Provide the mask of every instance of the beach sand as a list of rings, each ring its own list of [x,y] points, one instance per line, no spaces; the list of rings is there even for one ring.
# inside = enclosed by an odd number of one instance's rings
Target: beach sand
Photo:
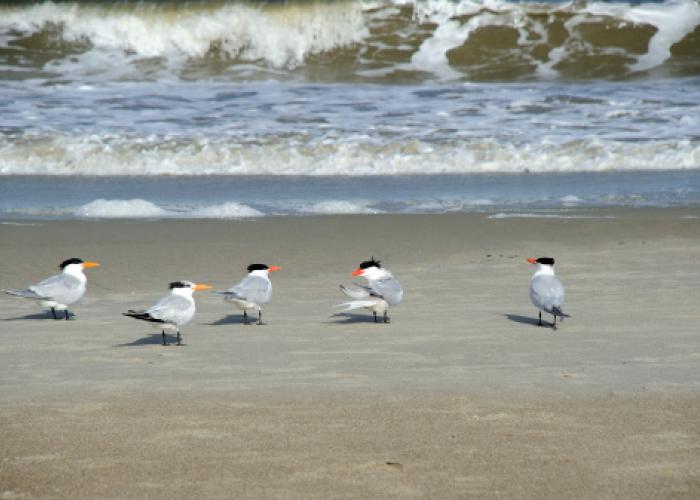
[[[698,309],[700,278],[700,209],[614,210],[574,211],[575,218],[489,218],[484,214],[291,217],[238,221],[186,220],[138,221],[8,221],[0,223],[0,288],[22,287],[50,275],[62,259],[75,256],[102,262],[102,268],[88,270],[88,293],[73,309],[75,321],[53,321],[31,302],[0,296],[0,498],[533,498],[700,498],[700,339]],[[147,307],[167,291],[169,281],[188,278],[223,290],[239,280],[252,261],[283,266],[273,277],[273,300],[265,309],[266,326],[242,326],[240,314],[212,294],[198,293],[196,320],[183,328],[185,347],[160,347],[160,334],[145,324],[120,315],[126,309]],[[404,303],[391,310],[392,324],[373,324],[369,313],[332,317],[333,305],[343,301],[337,284],[351,282],[350,271],[373,254],[405,285]],[[568,318],[558,330],[539,327],[526,289],[533,270],[525,257],[553,256],[567,291]]]

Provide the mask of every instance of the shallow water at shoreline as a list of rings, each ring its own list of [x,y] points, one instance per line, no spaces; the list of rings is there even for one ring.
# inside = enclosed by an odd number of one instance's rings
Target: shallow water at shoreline
[[[531,212],[559,216],[596,208],[629,207],[691,207],[700,205],[700,172],[692,171],[549,174],[395,176],[344,177],[262,176],[132,177],[68,177],[12,176],[0,178],[0,216],[12,219],[135,218],[233,218],[281,215],[483,212],[496,216],[500,213],[514,215]]]

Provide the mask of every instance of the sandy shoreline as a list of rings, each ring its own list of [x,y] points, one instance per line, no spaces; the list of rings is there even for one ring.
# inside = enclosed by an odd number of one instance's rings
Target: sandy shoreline
[[[693,209],[596,211],[584,219],[490,219],[480,214],[271,218],[252,221],[33,221],[28,225],[0,224],[0,288],[23,286],[49,275],[62,258],[75,256],[102,261],[104,267],[89,271],[88,296],[73,309],[79,319],[69,322],[47,320],[31,303],[0,297],[2,426],[9,430],[3,448],[0,496],[86,498],[187,496],[198,491],[212,497],[344,497],[695,498],[699,494],[700,434],[700,341],[696,306],[700,273],[700,211]],[[239,279],[246,264],[257,261],[280,265],[265,327],[243,327],[236,312],[210,295],[198,295],[198,317],[184,329],[186,348],[162,348],[150,329],[118,314],[125,309],[150,305],[173,279],[194,279],[223,289]],[[407,289],[404,303],[393,311],[391,325],[370,325],[369,317],[331,318],[332,306],[342,300],[336,285],[350,282],[349,272],[370,254],[383,259]],[[567,308],[572,316],[557,333],[531,325],[536,313],[526,293],[531,270],[523,258],[548,254],[557,258],[558,273],[567,287]]]

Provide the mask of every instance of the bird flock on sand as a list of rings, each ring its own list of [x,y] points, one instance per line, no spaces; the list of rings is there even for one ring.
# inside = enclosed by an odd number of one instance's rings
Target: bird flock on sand
[[[381,262],[373,258],[363,261],[350,276],[366,278],[367,284],[352,283],[352,288],[340,285],[341,292],[350,300],[336,306],[339,314],[358,309],[366,309],[372,313],[375,323],[390,323],[388,312],[390,306],[397,306],[403,298],[403,288],[390,271],[382,267]],[[82,298],[86,290],[87,278],[83,270],[100,266],[100,263],[71,257],[60,264],[61,272],[25,289],[12,289],[2,290],[7,294],[35,301],[45,308],[49,308],[54,319],[72,319],[67,307]],[[181,327],[190,322],[194,317],[196,309],[193,292],[213,289],[210,285],[181,280],[169,284],[170,292],[146,310],[129,310],[122,315],[152,323],[161,331],[163,345],[168,345],[166,331],[176,333],[176,345],[182,345]],[[242,311],[244,324],[251,324],[250,317],[254,316],[256,325],[263,325],[262,308],[271,299],[272,287],[269,274],[282,268],[263,264],[250,264],[247,269],[248,273],[239,283],[225,291],[213,292]],[[563,310],[565,294],[563,285],[554,273],[554,259],[550,257],[527,258],[528,263],[536,265],[536,270],[530,281],[529,291],[532,302],[539,310],[539,325],[543,326],[542,311],[553,316],[552,328],[556,329],[558,317],[561,321],[568,316]]]

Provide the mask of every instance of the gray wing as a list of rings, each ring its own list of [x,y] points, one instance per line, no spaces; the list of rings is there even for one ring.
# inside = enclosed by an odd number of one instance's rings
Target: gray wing
[[[554,276],[539,276],[532,279],[530,285],[530,295],[534,304],[545,311],[551,313],[554,307],[562,308],[564,302],[565,294],[563,284]]]
[[[175,295],[168,295],[160,299],[160,300],[146,311],[151,317],[176,324],[183,324],[190,320],[193,313],[192,309],[194,308],[193,303],[183,297]]]
[[[388,276],[372,282],[368,286],[371,295],[383,298],[389,305],[396,305],[401,302],[403,294],[403,290],[399,282],[395,278]]]
[[[350,289],[342,285],[339,286],[340,290],[348,297],[356,300],[361,299],[367,299],[370,295],[369,287],[357,284],[352,284],[358,289]]]
[[[271,282],[259,276],[246,276],[243,280],[226,292],[227,299],[240,299],[260,305],[267,303],[270,299],[272,291]]]
[[[50,298],[54,299],[80,290],[81,284],[80,280],[68,274],[58,274],[46,279],[38,284],[28,287],[30,291],[43,298]]]

